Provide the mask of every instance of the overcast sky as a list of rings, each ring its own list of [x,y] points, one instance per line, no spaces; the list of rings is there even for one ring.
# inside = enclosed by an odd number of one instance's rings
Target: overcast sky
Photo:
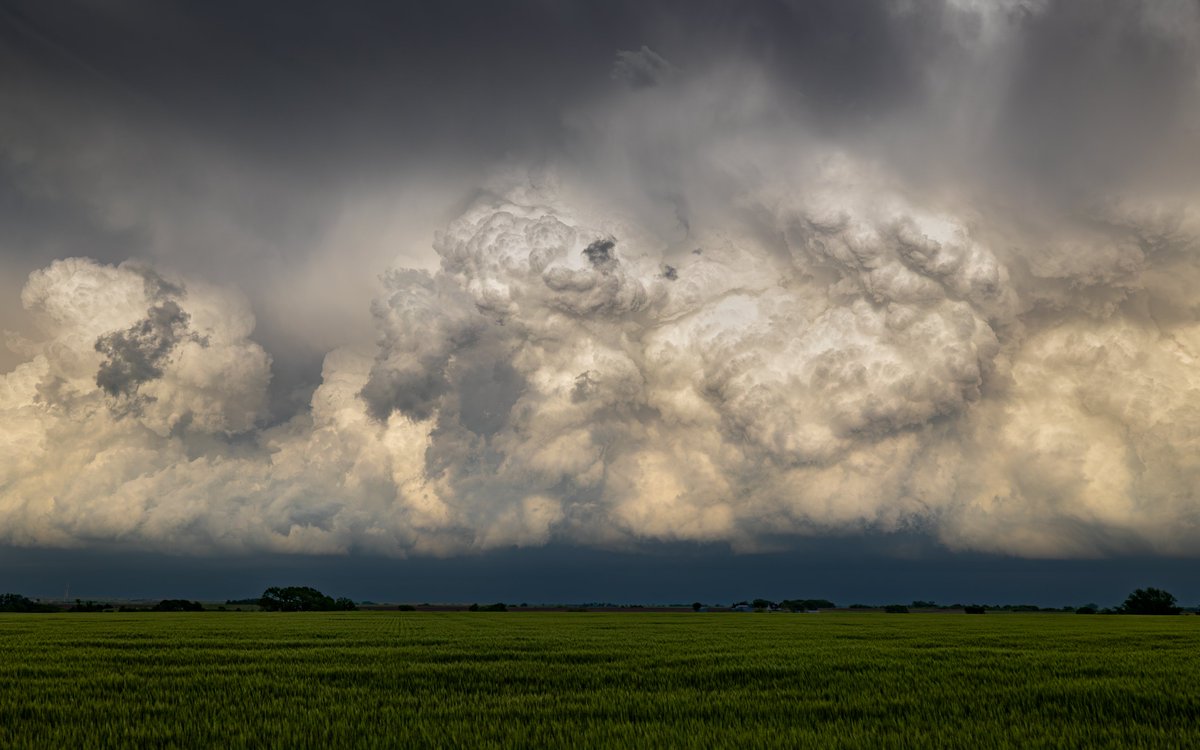
[[[352,582],[356,597],[408,573],[424,581],[420,598],[473,597],[503,569],[513,599],[649,597],[730,597],[737,581],[819,567],[830,583],[778,594],[888,598],[883,569],[952,596],[963,570],[978,570],[981,600],[1027,583],[1030,601],[1053,603],[1070,591],[1113,592],[1117,570],[1145,571],[1145,586],[1193,569],[1200,538],[1200,52],[1200,5],[1195,1],[404,3],[82,1],[0,0],[0,534],[5,588],[53,588],[75,568],[113,572],[109,595],[154,589],[160,578],[121,574],[148,558],[208,593],[255,570]]]

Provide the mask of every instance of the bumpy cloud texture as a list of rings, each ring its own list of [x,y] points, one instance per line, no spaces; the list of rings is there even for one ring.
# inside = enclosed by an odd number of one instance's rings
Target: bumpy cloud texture
[[[946,4],[895,12],[887,41],[906,54],[891,87],[910,87],[903,105],[882,95],[858,105],[814,85],[813,98],[792,100],[776,69],[726,57],[676,64],[648,47],[616,55],[612,90],[568,112],[566,153],[537,168],[510,165],[496,170],[464,212],[435,237],[438,270],[388,269],[372,307],[376,346],[329,352],[309,409],[280,424],[266,420],[271,359],[255,340],[248,304],[232,292],[131,263],[114,266],[79,258],[57,261],[30,276],[21,301],[40,326],[37,337],[9,337],[25,361],[0,380],[0,540],[20,544],[123,544],[160,549],[435,554],[559,541],[621,547],[647,540],[724,541],[746,550],[787,543],[796,534],[920,530],[952,547],[1044,557],[1132,552],[1191,553],[1200,541],[1195,488],[1200,480],[1200,310],[1200,218],[1188,174],[1200,98],[1197,39],[1179,22],[1196,14],[1183,5],[1097,16],[1067,7]],[[1077,60],[1106,59],[1104,53],[1129,56],[1120,79],[1080,94]],[[1025,66],[1038,58],[1061,78],[1039,78]],[[1165,120],[1128,109],[1147,101]]]

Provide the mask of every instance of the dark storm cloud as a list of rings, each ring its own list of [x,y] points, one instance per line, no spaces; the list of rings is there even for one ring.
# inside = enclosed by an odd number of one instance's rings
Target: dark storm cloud
[[[1196,40],[1180,27],[1190,20],[1177,4],[1164,3],[1153,7],[1142,4],[1105,0],[1091,3],[1050,3],[1038,14],[1018,11],[1016,23],[1022,28],[1014,52],[1015,69],[1009,89],[1003,93],[1006,116],[1002,124],[1007,157],[1040,181],[1063,182],[1075,189],[1091,189],[1098,181],[1120,179],[1132,169],[1162,168],[1155,155],[1166,141],[1177,137],[1182,114],[1195,99]],[[1195,165],[1197,154],[1179,154]]]
[[[617,59],[613,66],[612,77],[617,80],[623,81],[636,88],[652,86],[663,82],[673,74],[673,67],[670,63],[652,50],[643,45],[640,50],[632,51],[621,50],[617,52]]]
[[[54,4],[5,0],[0,18],[8,93],[29,104],[8,111],[8,121],[33,125],[51,101],[64,108],[98,105],[124,127],[186,136],[196,144],[215,143],[248,162],[285,174],[362,174],[408,162],[421,149],[443,149],[457,161],[488,159],[513,151],[543,153],[562,142],[561,114],[609,87],[608,73],[639,86],[661,82],[674,63],[693,74],[726,60],[760,66],[778,85],[777,94],[822,126],[865,128],[891,113],[917,110],[935,96],[940,67],[962,60],[984,32],[980,15],[968,6],[938,2],[672,3],[359,3],[190,3]],[[1168,126],[1187,91],[1193,47],[1186,36],[1163,34],[1140,4],[1112,0],[1100,3],[1050,3],[1033,11],[1015,3],[997,3],[991,22],[1019,27],[1011,88],[998,92],[1032,169],[1074,154],[1113,159],[1099,144],[1155,133]],[[69,138],[70,124],[52,124],[44,138]],[[1083,143],[1068,135],[1086,131]]]
[[[163,376],[162,365],[183,338],[187,336],[190,317],[174,300],[168,300],[149,309],[144,319],[127,329],[102,336],[95,343],[95,349],[106,357],[96,375],[96,384],[111,396],[134,397],[140,385]]]
[[[426,359],[414,362],[414,370],[408,372],[391,369],[380,369],[376,371],[361,393],[371,415],[377,420],[384,421],[395,411],[415,419],[428,419],[432,414],[438,398],[450,388],[445,378],[439,371],[437,361]],[[416,367],[426,367],[431,369],[417,371]]]
[[[182,298],[186,292],[182,284],[169,281],[150,267],[131,267],[144,278],[144,293],[148,298],[158,300],[168,300],[172,298]]]
[[[360,393],[372,416],[383,422],[395,410],[414,420],[430,419],[442,398],[451,388],[449,369],[454,358],[484,335],[486,324],[470,307],[459,291],[423,272],[390,272],[383,280],[390,294],[372,306],[380,334],[380,350],[368,381]]]
[[[250,164],[310,182],[317,173],[338,177],[387,172],[430,148],[460,164],[514,152],[544,154],[562,143],[562,114],[613,85],[608,74],[637,85],[661,83],[676,61],[694,73],[729,59],[760,66],[781,83],[779,93],[832,127],[871,120],[894,108],[914,106],[924,96],[924,68],[954,44],[940,3],[919,3],[903,11],[883,2],[741,3],[470,3],[188,3],[54,4],[4,0],[0,31],[5,39],[6,83],[28,104],[8,113],[14,123],[32,126],[55,108],[97,107],[121,127],[155,133],[149,149],[212,146]],[[77,140],[70,124],[49,123],[44,140]]]
[[[583,253],[593,267],[603,269],[615,264],[616,261],[612,253],[616,243],[615,238],[607,238],[602,240],[597,240],[584,248]]]
[[[553,112],[576,93],[585,66],[602,77],[629,22],[630,8],[603,5],[438,3],[169,3],[137,2],[83,6],[14,2],[5,2],[4,33],[23,72],[74,92],[107,86],[117,106],[139,108],[138,114],[235,146],[241,154],[281,169],[337,170],[349,156],[361,170],[388,153],[364,152],[387,143],[437,142],[476,150],[475,158],[494,156],[496,147],[541,142],[555,126]],[[407,148],[392,149],[393,156],[408,157]]]
[[[482,365],[463,374],[460,385],[459,405],[460,419],[463,425],[476,434],[485,436],[495,434],[506,424],[511,410],[517,401],[524,387],[524,378],[510,364],[500,361],[489,366]]]
[[[802,107],[825,126],[866,125],[890,111],[920,106],[926,95],[925,66],[935,65],[943,56],[953,52],[957,42],[946,26],[947,9],[941,2],[919,2],[907,5],[883,2],[797,2],[763,6],[760,15],[747,22],[739,50],[753,59],[760,56]]]

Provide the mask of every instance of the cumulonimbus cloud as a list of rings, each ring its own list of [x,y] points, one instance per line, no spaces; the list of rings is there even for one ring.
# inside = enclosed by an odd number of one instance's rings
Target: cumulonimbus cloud
[[[556,541],[616,546],[647,540],[719,541],[754,550],[797,534],[920,529],[953,548],[1042,556],[1081,556],[1136,551],[1190,554],[1200,537],[1196,515],[1200,318],[1196,310],[1200,221],[1190,188],[1174,180],[1169,158],[1196,102],[1195,40],[1147,15],[1142,30],[1193,72],[1154,94],[1173,103],[1171,126],[1129,121],[1131,148],[1143,156],[1138,169],[1122,159],[1094,166],[1054,137],[1056,173],[1009,164],[1012,132],[1037,129],[1047,82],[1030,92],[1019,53],[1041,49],[1031,25],[1073,22],[1069,9],[991,10],[956,32],[976,39],[926,57],[922,107],[888,114],[886,134],[861,124],[830,136],[821,117],[783,104],[779,80],[737,61],[690,71],[647,48],[618,56],[616,81],[630,84],[568,117],[575,150],[552,169],[503,169],[435,240],[438,270],[388,269],[371,309],[377,345],[329,352],[309,409],[278,425],[265,419],[271,357],[254,340],[249,304],[231,291],[136,264],[108,265],[81,258],[56,261],[30,277],[21,299],[38,324],[38,335],[9,341],[25,360],[0,380],[0,541],[18,544],[122,544],[174,551],[239,550],[437,554]],[[1067,183],[1093,166],[1113,178],[1085,191]],[[1089,107],[1126,106],[1120,86]],[[966,85],[984,87],[1000,104],[981,104]],[[969,4],[947,3],[943,12],[958,20]]]
[[[895,202],[879,215],[831,214],[801,203],[778,217],[790,255],[730,237],[693,238],[694,249],[671,251],[623,240],[618,226],[590,227],[548,194],[536,205],[493,195],[481,200],[439,236],[440,272],[394,271],[383,277],[386,292],[373,306],[379,341],[374,355],[331,352],[309,413],[269,429],[260,427],[270,360],[252,340],[250,311],[228,292],[181,280],[158,292],[147,269],[77,259],[57,262],[30,278],[23,300],[41,323],[42,339],[20,343],[31,359],[4,377],[0,411],[4,416],[3,528],[10,543],[66,544],[109,539],[160,548],[437,553],[564,539],[609,545],[641,539],[724,540],[752,549],[764,538],[820,530],[931,528],[952,546],[1033,554],[1085,554],[1140,545],[1182,551],[1191,540],[1189,486],[1200,469],[1189,448],[1200,432],[1189,398],[1197,386],[1192,354],[1200,344],[1200,325],[1190,319],[1166,325],[1115,312],[1100,320],[1079,312],[1048,319],[1023,305],[1005,263],[963,224]],[[1076,292],[1092,294],[1094,278]]]

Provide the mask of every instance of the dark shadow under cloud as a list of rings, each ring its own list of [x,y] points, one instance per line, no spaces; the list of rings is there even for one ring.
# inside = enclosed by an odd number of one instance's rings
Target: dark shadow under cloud
[[[213,600],[256,596],[271,585],[311,585],[333,594],[376,601],[450,603],[492,601],[539,603],[599,602],[657,604],[704,602],[725,603],[748,598],[828,598],[840,605],[931,600],[941,603],[1024,603],[1055,607],[1092,602],[1113,607],[1136,587],[1155,586],[1169,590],[1186,606],[1200,604],[1200,561],[1132,556],[1099,560],[1036,560],[977,554],[951,554],[918,537],[808,539],[792,552],[735,555],[722,545],[677,544],[651,545],[633,553],[558,546],[530,549],[509,548],[463,557],[398,559],[364,556],[339,557],[258,555],[199,558],[135,552],[0,548],[0,589],[45,598],[61,598],[68,584],[73,598],[157,598],[186,597]]]

